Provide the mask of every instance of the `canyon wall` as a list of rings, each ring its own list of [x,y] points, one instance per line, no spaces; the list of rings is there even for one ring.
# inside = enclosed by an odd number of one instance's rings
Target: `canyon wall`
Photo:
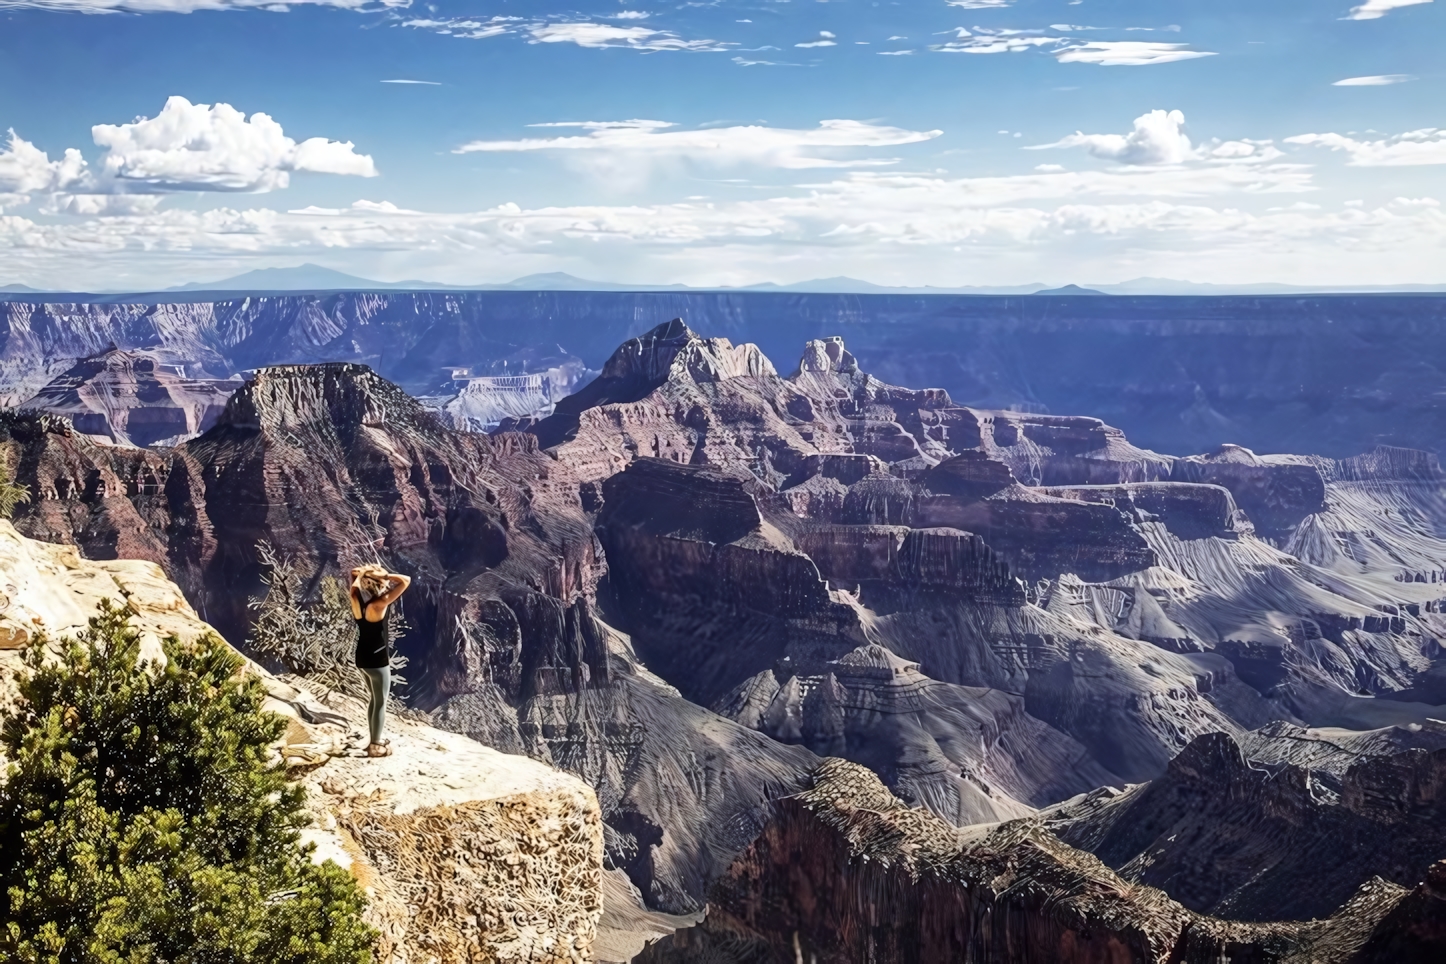
[[[8,295],[0,305],[0,396],[18,403],[79,360],[108,347],[171,349],[219,376],[286,362],[352,361],[366,363],[416,393],[432,392],[452,366],[498,374],[489,365],[531,357],[537,345],[558,345],[598,370],[617,344],[678,316],[706,335],[756,343],[769,358],[791,358],[805,341],[841,334],[866,369],[893,384],[938,386],[960,403],[983,409],[1093,416],[1118,427],[1144,448],[1184,455],[1231,442],[1264,452],[1312,452],[1341,459],[1382,443],[1440,452],[1446,442],[1446,423],[1433,400],[1446,384],[1446,351],[1436,336],[1446,311],[1446,297],[1401,295],[1056,298],[1036,296],[829,295],[749,292],[346,292],[255,295],[194,302],[187,295],[117,296]]]

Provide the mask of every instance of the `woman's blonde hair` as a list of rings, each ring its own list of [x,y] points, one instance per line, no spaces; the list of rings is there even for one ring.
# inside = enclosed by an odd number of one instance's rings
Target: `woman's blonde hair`
[[[374,598],[383,594],[388,588],[390,574],[386,569],[378,565],[370,564],[359,567],[357,578],[361,590],[370,598]]]

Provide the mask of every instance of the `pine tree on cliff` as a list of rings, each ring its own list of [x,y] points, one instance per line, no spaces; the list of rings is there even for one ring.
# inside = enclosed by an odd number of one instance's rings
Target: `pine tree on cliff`
[[[126,611],[106,604],[77,639],[63,639],[58,661],[42,640],[29,649],[17,707],[0,723],[0,747],[10,761],[8,778],[0,789],[0,961],[48,964],[358,964],[371,961],[375,933],[359,919],[365,901],[349,873],[330,862],[317,867],[297,840],[307,822],[301,787],[288,783],[281,765],[268,762],[269,747],[284,731],[283,718],[263,711],[260,684],[239,672],[241,660],[214,636],[187,645],[174,638],[164,641],[166,663],[139,664],[139,634],[127,621]]]

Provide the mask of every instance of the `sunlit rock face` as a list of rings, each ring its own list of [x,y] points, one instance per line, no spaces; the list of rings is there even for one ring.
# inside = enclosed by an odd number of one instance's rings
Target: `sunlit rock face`
[[[169,360],[164,352],[110,350],[82,360],[47,384],[37,394],[18,403],[21,409],[45,412],[68,418],[79,433],[116,444],[140,446],[178,443],[206,431],[217,422],[230,396],[243,384],[239,377],[220,379],[207,377],[203,368]]]

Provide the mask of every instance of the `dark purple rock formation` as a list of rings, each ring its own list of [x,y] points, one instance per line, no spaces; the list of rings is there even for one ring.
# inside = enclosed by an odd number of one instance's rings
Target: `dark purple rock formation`
[[[1417,746],[1369,756],[1331,746],[1329,735],[1282,731],[1279,724],[1259,741],[1268,745],[1266,760],[1247,760],[1235,740],[1222,733],[1196,739],[1171,763],[1164,776],[1120,794],[1102,792],[1052,809],[1049,824],[1065,842],[1093,852],[1127,879],[1160,887],[1191,910],[1244,920],[1287,920],[1327,916],[1372,875],[1407,886],[1422,879],[1443,845],[1440,829],[1446,810],[1446,741],[1439,726],[1425,735],[1428,748]],[[1355,758],[1343,769],[1328,758],[1316,769],[1280,759],[1280,747],[1288,741],[1305,745],[1294,752],[1309,753],[1311,743],[1325,743],[1336,756]]]
[[[1325,509],[1325,481],[1316,466],[1262,460],[1247,449],[1228,444],[1209,456],[1198,456],[1177,460],[1172,467],[1170,478],[1175,481],[1220,485],[1230,490],[1235,500],[1263,534],[1282,534],[1292,529],[1308,516]]]
[[[229,398],[242,384],[240,378],[212,379],[197,365],[169,362],[164,353],[113,349],[82,360],[19,405],[21,409],[55,414],[69,419],[77,432],[121,444],[136,445],[173,444],[204,432],[217,422]]]
[[[713,888],[706,921],[657,942],[635,960],[647,964],[704,960],[772,964],[802,959],[827,964],[957,961],[1008,964],[1214,964],[1218,962],[1384,962],[1386,947],[1405,947],[1423,962],[1425,948],[1439,949],[1441,916],[1434,875],[1414,893],[1379,882],[1368,883],[1329,919],[1248,925],[1194,914],[1158,890],[1125,880],[1087,854],[1069,847],[1033,821],[1013,821],[997,827],[958,831],[924,811],[905,808],[865,769],[839,761],[825,761],[809,790],[776,804],[774,818]]]

